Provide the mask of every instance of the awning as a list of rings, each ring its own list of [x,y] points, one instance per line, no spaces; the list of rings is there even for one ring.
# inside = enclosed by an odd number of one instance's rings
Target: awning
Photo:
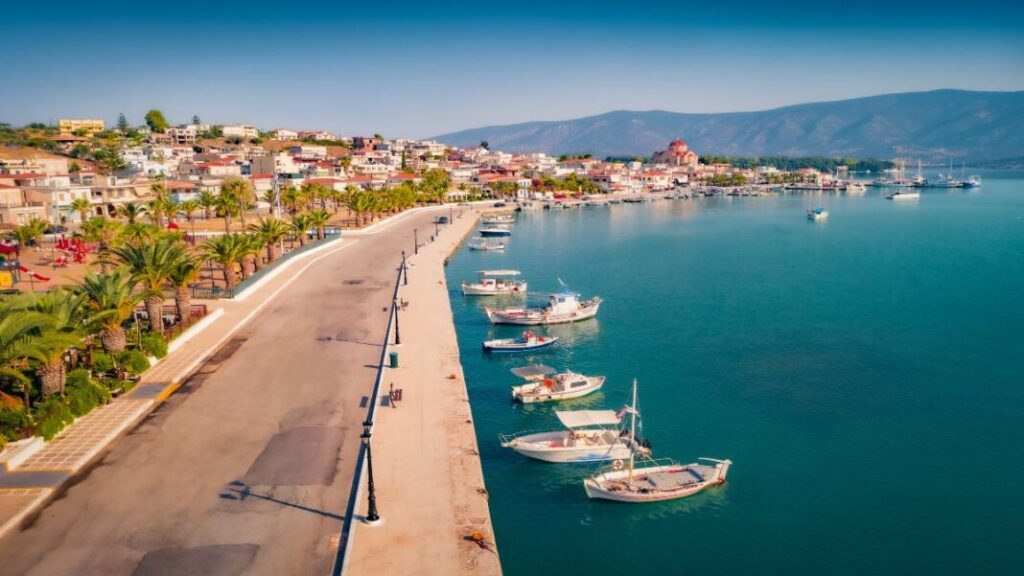
[[[516,276],[520,274],[520,271],[516,270],[483,270],[478,273],[484,276]]]
[[[515,375],[528,380],[541,378],[547,375],[555,372],[555,369],[545,365],[532,365],[523,367],[514,368],[510,371]]]
[[[556,415],[565,427],[570,428],[577,428],[591,426],[600,426],[615,425],[621,422],[615,410],[580,410],[578,411],[556,411]]]

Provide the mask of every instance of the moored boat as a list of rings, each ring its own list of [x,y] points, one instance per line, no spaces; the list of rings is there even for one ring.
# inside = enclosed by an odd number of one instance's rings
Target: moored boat
[[[623,459],[635,452],[649,454],[649,448],[633,438],[627,431],[621,428],[621,414],[611,410],[555,411],[565,430],[500,436],[502,447],[509,448],[524,456],[552,463],[590,462]]]
[[[511,215],[492,215],[481,218],[481,224],[486,226],[500,224],[512,224],[515,218]]]
[[[579,298],[579,294],[568,292],[563,292],[549,295],[549,304],[543,308],[508,308],[500,310],[485,308],[489,321],[494,324],[537,325],[557,324],[574,322],[591,318],[597,314],[602,300],[596,296],[583,302]]]
[[[605,382],[605,376],[587,376],[569,371],[558,373],[552,368],[541,364],[511,369],[513,374],[527,380],[526,384],[512,386],[511,391],[513,400],[523,403],[543,402],[564,400],[582,397],[599,390]]]
[[[496,295],[525,294],[527,289],[527,282],[514,279],[521,274],[516,270],[484,270],[479,272],[479,280],[474,283],[464,281],[461,283],[462,291],[465,296],[481,296]]]
[[[911,200],[915,200],[920,198],[920,193],[915,191],[916,192],[895,191],[884,198],[896,201]]]
[[[807,210],[807,217],[809,220],[818,221],[827,219],[829,215],[828,211],[822,207]]]
[[[470,250],[479,251],[503,251],[505,248],[505,244],[501,242],[489,242],[483,239],[479,239],[474,241],[470,242],[469,247]]]
[[[524,332],[520,338],[496,339],[488,340],[483,342],[483,349],[488,352],[499,353],[508,353],[533,351],[546,349],[554,345],[560,339],[556,336],[540,336],[528,330]]]
[[[479,234],[484,237],[488,237],[511,236],[511,229],[510,225],[494,224],[492,225],[485,226],[479,229]]]

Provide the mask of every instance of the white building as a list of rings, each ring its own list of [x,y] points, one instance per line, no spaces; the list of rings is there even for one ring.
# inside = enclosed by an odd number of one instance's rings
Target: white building
[[[234,138],[253,139],[259,137],[259,132],[255,127],[247,125],[225,125],[221,128],[223,137],[228,138],[236,137]]]

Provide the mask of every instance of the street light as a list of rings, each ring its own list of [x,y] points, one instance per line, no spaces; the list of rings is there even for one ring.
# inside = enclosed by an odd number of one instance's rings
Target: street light
[[[367,461],[368,485],[368,512],[364,520],[370,524],[374,524],[380,521],[380,517],[377,510],[376,503],[375,488],[372,469],[371,438],[371,429],[372,423],[368,421],[363,423],[364,429],[361,439],[366,449]]]
[[[408,279],[406,259],[406,254],[404,250],[402,252],[402,270],[401,268],[403,279],[403,285],[408,285]]]
[[[395,345],[401,345],[399,329],[399,313],[397,298],[393,298],[393,302],[392,307],[394,312],[395,330]]]
[[[418,254],[418,246],[419,248],[418,239],[418,229],[414,228],[414,254]]]

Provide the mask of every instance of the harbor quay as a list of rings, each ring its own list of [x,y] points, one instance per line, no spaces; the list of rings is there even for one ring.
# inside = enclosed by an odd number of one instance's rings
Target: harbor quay
[[[402,327],[408,331],[409,361],[415,367],[418,354],[439,356],[438,349],[416,352],[415,342],[455,346],[450,314],[446,320],[449,340],[433,337],[432,317],[419,317],[431,306],[419,294],[441,242],[429,244],[438,215],[452,213],[445,207],[412,210],[345,238],[334,247],[274,278],[245,301],[224,301],[225,313],[193,341],[209,346],[204,360],[174,393],[81,468],[65,472],[58,488],[41,488],[48,501],[0,539],[3,574],[327,574],[336,561],[368,400],[373,388],[395,277],[403,252],[414,253],[414,237],[427,244],[410,263],[410,289],[402,297],[414,301]],[[443,379],[464,402],[459,407],[448,397],[434,398],[416,391],[417,370],[412,367],[394,382],[408,394],[381,422],[391,423],[419,408],[442,411],[413,425],[409,441],[421,435],[437,445],[430,458],[414,458],[408,447],[392,446],[389,425],[381,424],[378,474],[384,530],[409,529],[401,509],[431,511],[424,523],[437,530],[450,529],[452,542],[424,540],[403,553],[398,541],[379,541],[370,528],[358,529],[356,543],[386,548],[391,561],[408,568],[428,554],[470,560],[476,544],[458,540],[470,524],[490,533],[478,457],[464,445],[444,441],[447,425],[467,420],[464,383]],[[26,486],[12,492],[11,509],[39,498],[39,486]],[[475,442],[471,424],[454,440]],[[393,461],[396,457],[416,463],[414,474]],[[447,362],[430,367],[433,375],[450,369]],[[185,347],[163,360],[170,367]],[[491,545],[494,570],[481,573],[497,573],[497,559]],[[401,480],[392,476],[391,466],[404,474]],[[446,552],[425,551],[435,545]]]

